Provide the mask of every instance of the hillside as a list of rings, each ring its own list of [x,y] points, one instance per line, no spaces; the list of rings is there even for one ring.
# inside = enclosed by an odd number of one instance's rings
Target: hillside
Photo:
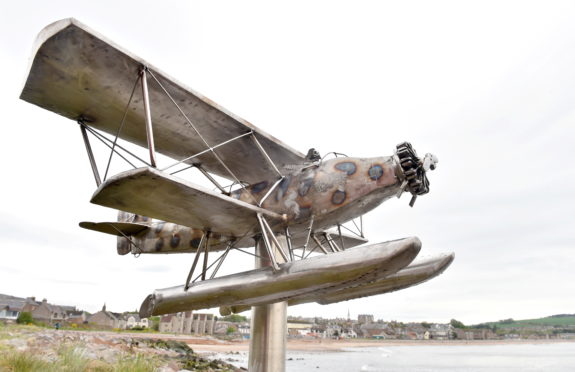
[[[498,328],[512,328],[531,327],[535,326],[570,327],[575,327],[575,314],[559,314],[546,317],[534,319],[517,320],[509,319],[502,320],[494,322],[483,323],[477,326],[486,325],[491,327],[495,326]]]

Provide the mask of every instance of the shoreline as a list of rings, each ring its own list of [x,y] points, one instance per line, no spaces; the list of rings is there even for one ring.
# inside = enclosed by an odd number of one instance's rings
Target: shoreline
[[[287,345],[287,351],[329,352],[342,352],[352,348],[386,347],[391,346],[473,346],[481,345],[490,346],[496,345],[531,344],[540,344],[563,343],[575,342],[575,340],[540,339],[528,340],[329,340],[323,339],[321,340],[288,340]],[[195,351],[199,353],[226,353],[249,352],[249,341],[222,341],[208,342],[212,340],[204,340],[197,342],[199,340],[187,340],[186,343]]]

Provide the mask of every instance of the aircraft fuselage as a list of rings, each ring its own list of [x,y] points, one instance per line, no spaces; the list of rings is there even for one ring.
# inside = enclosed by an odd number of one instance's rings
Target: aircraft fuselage
[[[313,165],[295,173],[286,176],[264,201],[262,207],[266,209],[286,216],[286,222],[290,229],[298,230],[309,226],[310,219],[313,215],[313,228],[325,228],[344,222],[362,215],[376,207],[384,201],[402,192],[401,186],[403,177],[400,166],[393,156],[388,157],[362,158],[341,157],[325,161],[318,165]],[[275,182],[274,180],[266,180],[233,192],[231,196],[245,202],[255,204],[254,198],[249,195],[250,192],[259,202],[266,195]]]

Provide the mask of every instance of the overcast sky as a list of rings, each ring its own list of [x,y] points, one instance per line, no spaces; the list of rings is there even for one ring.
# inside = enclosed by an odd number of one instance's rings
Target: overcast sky
[[[88,203],[95,186],[79,130],[73,122],[18,99],[34,39],[43,26],[62,18],[73,17],[233,112],[300,151],[314,147],[323,154],[333,151],[364,157],[391,155],[399,142],[410,141],[419,153],[434,152],[440,160],[437,170],[429,175],[432,190],[409,209],[409,195],[385,203],[365,217],[367,237],[372,243],[415,235],[423,241],[422,256],[455,251],[456,260],[443,275],[419,286],[391,294],[325,306],[303,305],[288,308],[291,315],[345,317],[368,312],[381,319],[445,321],[455,317],[466,324],[512,317],[518,319],[575,312],[574,190],[575,186],[575,2],[432,2],[292,1],[274,5],[267,2],[203,2],[161,1],[112,1],[53,1],[47,2],[13,1],[0,4],[2,141],[0,151],[3,172],[0,193],[0,293],[49,299],[53,303],[71,305],[96,312],[105,302],[112,311],[134,310],[153,289],[182,284],[194,256],[117,256],[114,238],[80,229],[77,222],[115,220],[115,211]],[[252,258],[237,258],[227,272],[251,269]]]

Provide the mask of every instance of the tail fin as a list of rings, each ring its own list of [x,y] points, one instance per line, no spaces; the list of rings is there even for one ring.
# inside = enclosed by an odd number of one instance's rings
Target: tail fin
[[[86,221],[78,223],[80,227],[91,230],[103,233],[114,235],[118,237],[117,246],[118,254],[123,255],[130,253],[131,248],[127,238],[128,237],[139,234],[148,229],[152,221],[150,218],[120,211],[118,214],[118,222],[88,222]]]

